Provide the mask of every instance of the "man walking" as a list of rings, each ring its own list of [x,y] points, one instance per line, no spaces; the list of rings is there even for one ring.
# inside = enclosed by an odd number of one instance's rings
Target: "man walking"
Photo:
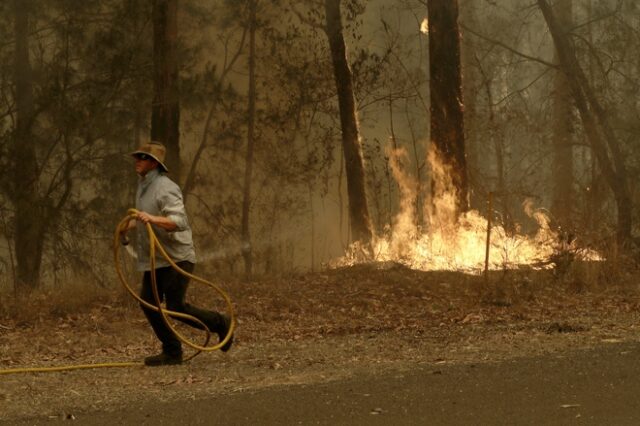
[[[150,142],[143,145],[131,154],[135,160],[135,171],[140,177],[136,198],[137,220],[144,225],[149,223],[166,252],[179,267],[190,273],[194,270],[196,259],[192,236],[180,188],[166,174],[168,170],[164,163],[166,151],[164,145],[158,142]],[[155,272],[158,291],[161,301],[165,301],[168,310],[184,313],[197,318],[205,324],[210,331],[217,334],[221,340],[226,336],[230,326],[230,318],[217,312],[198,308],[185,302],[189,279],[172,268],[158,252],[155,261]],[[141,306],[156,335],[162,344],[162,353],[145,358],[145,364],[149,366],[180,364],[182,360],[182,351],[181,342],[165,324],[160,312]],[[152,305],[156,304],[152,289],[149,253],[149,238],[145,226],[137,226],[137,236],[138,270],[144,272],[141,294],[141,298]],[[179,318],[177,319],[201,330],[201,325],[194,321]],[[224,353],[229,350],[233,341],[233,335],[221,349]],[[135,226],[135,221],[132,221],[129,228]]]

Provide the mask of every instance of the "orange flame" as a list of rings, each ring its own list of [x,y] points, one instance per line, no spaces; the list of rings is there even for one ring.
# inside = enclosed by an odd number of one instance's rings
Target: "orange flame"
[[[429,23],[428,18],[424,18],[420,25],[420,32],[423,34],[428,34],[429,30]]]
[[[485,265],[488,221],[478,212],[472,209],[456,219],[455,214],[456,193],[450,180],[448,170],[432,151],[428,156],[436,197],[425,202],[424,232],[417,223],[416,200],[418,185],[414,178],[406,173],[402,166],[402,161],[407,155],[404,149],[387,150],[390,166],[400,191],[400,208],[385,236],[375,236],[372,242],[373,259],[384,263],[388,261],[397,262],[417,270],[451,270],[478,273],[483,272]],[[527,199],[523,206],[525,213],[536,221],[538,228],[534,236],[508,232],[500,225],[492,225],[488,265],[491,270],[513,269],[526,265],[537,269],[553,267],[552,257],[561,250],[573,253],[578,260],[602,260],[596,251],[578,248],[576,241],[564,242],[558,233],[551,229],[549,217],[541,210],[534,209],[533,202]],[[362,246],[351,245],[344,257],[332,261],[329,266],[335,267],[352,265],[364,261]]]

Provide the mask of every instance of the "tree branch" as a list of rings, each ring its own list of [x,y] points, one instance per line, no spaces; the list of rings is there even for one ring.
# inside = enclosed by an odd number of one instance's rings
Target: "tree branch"
[[[508,51],[516,55],[529,60],[545,65],[551,68],[558,69],[557,65],[537,57],[526,54],[519,51],[497,40],[493,39],[481,34],[462,24],[459,25],[467,32],[481,39],[489,42],[499,46]]]

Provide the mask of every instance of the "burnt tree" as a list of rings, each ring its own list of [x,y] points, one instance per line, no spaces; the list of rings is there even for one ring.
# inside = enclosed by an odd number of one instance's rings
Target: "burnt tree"
[[[432,199],[437,200],[450,190],[455,191],[455,217],[468,209],[468,182],[465,149],[462,85],[460,54],[460,35],[458,27],[458,0],[431,0],[427,3],[428,15],[430,90],[430,124],[432,149],[437,161],[443,165],[450,178],[449,185],[435,180],[432,184]]]
[[[352,241],[358,241],[367,244],[371,241],[373,233],[367,203],[364,166],[356,114],[356,107],[354,94],[352,73],[348,62],[340,9],[340,0],[325,0],[326,25],[325,30],[329,43],[338,98],[342,135],[342,144],[345,162],[349,208],[349,215],[352,233]]]

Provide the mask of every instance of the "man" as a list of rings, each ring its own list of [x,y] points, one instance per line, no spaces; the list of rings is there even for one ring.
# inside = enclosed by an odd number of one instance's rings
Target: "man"
[[[181,268],[190,273],[194,270],[196,259],[191,230],[188,221],[181,191],[177,184],[166,176],[168,169],[164,163],[166,150],[160,142],[150,142],[143,145],[131,154],[135,160],[135,171],[140,177],[136,198],[137,220],[144,225],[151,224],[157,238],[174,262]],[[155,272],[158,291],[161,301],[165,301],[167,310],[185,313],[199,319],[222,340],[226,335],[230,326],[230,319],[226,315],[198,308],[185,302],[189,278],[174,270],[158,251],[156,251]],[[157,337],[162,343],[162,353],[145,358],[145,364],[149,366],[180,364],[182,360],[182,350],[181,343],[171,330],[164,323],[160,313],[142,306],[143,310]],[[156,304],[152,289],[149,253],[149,238],[145,226],[137,226],[137,234],[138,270],[144,272],[140,297],[152,305]],[[203,328],[198,322],[177,318],[196,328]],[[220,349],[225,352],[231,348],[233,337]],[[137,223],[131,220],[128,230]]]

